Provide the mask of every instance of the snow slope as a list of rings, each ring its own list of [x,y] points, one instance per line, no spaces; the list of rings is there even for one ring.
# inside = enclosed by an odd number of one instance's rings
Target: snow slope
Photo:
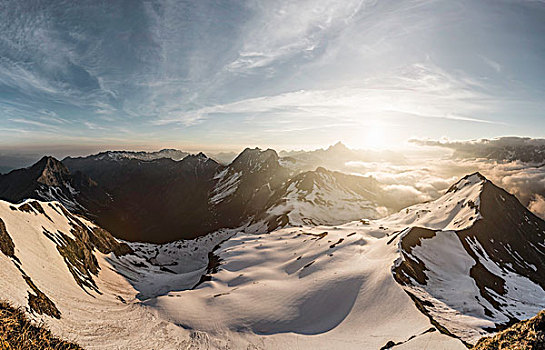
[[[433,327],[408,296],[393,279],[390,268],[398,255],[396,246],[386,244],[392,231],[381,229],[378,223],[367,225],[352,223],[338,227],[316,227],[286,228],[262,235],[238,234],[224,243],[215,252],[222,261],[218,272],[212,275],[212,280],[204,283],[193,290],[177,291],[146,300],[144,304],[158,311],[160,316],[184,328],[204,331],[213,339],[227,339],[236,348],[246,348],[248,342],[263,349],[282,349],[296,347],[302,349],[379,349],[391,341],[404,342],[413,336],[417,337],[404,345],[410,349],[420,349],[420,342],[426,342],[430,349],[465,349],[460,341],[435,332],[420,334]]]
[[[377,202],[381,191],[376,184],[373,179],[359,176],[348,175],[337,172],[329,171],[323,168],[318,168],[314,171],[306,172],[298,175],[289,181],[280,191],[280,198],[274,198],[265,215],[268,217],[268,222],[272,218],[286,216],[285,221],[291,225],[336,225],[360,219],[376,219],[386,216],[389,210]]]
[[[100,270],[80,277],[93,279],[97,289],[82,286],[59,251],[57,242],[44,233],[64,232],[70,238],[74,219],[59,203],[38,202],[44,213],[0,201],[0,216],[13,243],[18,264],[9,253],[0,254],[1,293],[14,303],[28,308],[29,286],[22,276],[22,270],[61,312],[60,320],[29,310],[35,318],[45,320],[55,333],[91,349],[117,348],[130,349],[287,349],[379,349],[397,344],[393,349],[466,349],[462,341],[473,343],[479,335],[503,322],[519,309],[520,317],[531,316],[539,308],[545,308],[543,290],[538,283],[542,272],[540,231],[532,231],[532,237],[520,236],[513,240],[490,222],[490,205],[503,214],[492,221],[508,227],[523,227],[525,232],[545,228],[543,222],[520,209],[508,194],[494,189],[487,180],[476,174],[462,179],[437,201],[414,206],[385,219],[356,221],[339,226],[312,226],[288,227],[264,234],[222,230],[192,241],[179,241],[161,245],[130,242],[131,254],[112,254],[92,249]],[[80,218],[82,225],[92,230],[93,224]],[[497,280],[502,288],[489,284]]]
[[[485,179],[477,174],[473,174],[462,179],[451,187],[446,194],[434,201],[415,205],[407,208],[389,217],[387,221],[392,225],[409,227],[416,226],[439,230],[461,230],[469,227],[481,217],[477,209],[480,203],[480,196]]]
[[[95,250],[95,255],[101,268],[97,277],[93,276],[99,292],[79,285],[68,268],[68,264],[58,251],[57,244],[44,234],[44,229],[54,233],[60,231],[70,238],[75,238],[71,231],[70,220],[57,202],[38,202],[43,210],[43,214],[33,209],[22,211],[30,201],[17,206],[0,200],[0,216],[13,243],[16,260],[0,253],[0,294],[15,305],[25,307],[33,319],[45,321],[54,333],[64,338],[75,341],[90,349],[119,348],[167,348],[162,344],[172,344],[172,348],[187,345],[186,337],[181,335],[179,328],[158,318],[151,312],[130,302],[136,293],[124,278],[110,269],[111,265],[106,260],[114,254],[104,255]],[[23,278],[21,271],[32,280],[33,284],[53,302],[60,312],[60,319],[38,314],[31,311],[28,305],[29,294],[35,294]],[[86,225],[93,226],[91,223],[79,218]]]
[[[91,349],[115,348],[132,349],[226,348],[283,349],[297,345],[302,349],[330,348],[378,349],[389,341],[402,342],[429,329],[431,324],[392,277],[390,267],[398,255],[396,246],[384,244],[392,232],[381,229],[376,225],[351,224],[336,228],[328,227],[284,229],[260,236],[240,232],[224,231],[193,241],[180,241],[165,245],[131,244],[134,254],[119,256],[94,252],[100,268],[97,276],[93,276],[98,290],[80,287],[53,242],[43,231],[70,233],[70,221],[59,203],[40,203],[45,213],[23,211],[7,202],[0,202],[0,215],[15,246],[15,253],[23,270],[60,311],[61,317],[57,319],[31,312],[34,318],[45,320],[55,333]],[[0,253],[1,277],[0,293],[16,304],[27,307],[27,293],[29,289],[12,259]],[[417,337],[404,346],[423,338],[437,349],[463,349],[461,342],[433,331]],[[208,262],[210,248],[232,236],[215,250],[221,264],[214,274]],[[210,272],[211,282],[199,277]],[[91,222],[83,221],[85,225],[92,226]],[[190,289],[202,280],[196,289]]]

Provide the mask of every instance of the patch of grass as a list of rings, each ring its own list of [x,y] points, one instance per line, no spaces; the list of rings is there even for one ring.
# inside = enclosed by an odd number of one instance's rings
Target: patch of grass
[[[30,322],[21,309],[14,308],[5,302],[0,301],[0,349],[5,350],[25,350],[29,349],[42,350],[76,350],[83,349],[79,345],[61,340],[52,335],[50,331],[43,326],[39,325],[34,325]]]
[[[524,321],[518,323],[505,330],[500,332],[494,336],[482,338],[475,346],[473,350],[543,350],[545,349],[545,310],[539,313],[538,315],[531,319]]]

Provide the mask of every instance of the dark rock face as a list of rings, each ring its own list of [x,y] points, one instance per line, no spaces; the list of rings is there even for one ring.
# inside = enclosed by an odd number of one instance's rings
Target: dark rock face
[[[289,171],[280,165],[277,153],[273,150],[266,150],[252,149],[246,148],[224,171],[223,176],[219,178],[215,188],[220,188],[225,192],[229,192],[229,188],[221,188],[221,182],[234,182],[232,193],[223,197],[218,201],[211,200],[216,223],[225,227],[234,227],[256,217],[263,211],[271,197],[284,183],[289,177]],[[222,194],[216,190],[213,194]],[[231,180],[236,177],[236,181]]]
[[[51,186],[55,187],[63,186],[66,182],[70,181],[70,174],[68,170],[62,163],[51,157],[45,157],[37,163],[37,167],[33,167],[37,170],[41,170],[41,173],[36,182],[43,184],[47,186]]]
[[[0,218],[0,251],[4,254],[9,257],[15,257],[14,252],[14,244],[6,228],[4,221]]]
[[[52,300],[40,290],[36,286],[30,278],[23,272],[23,276],[28,286],[32,289],[33,293],[28,292],[28,304],[31,310],[36,313],[40,315],[44,314],[57,319],[61,319],[61,313],[56,306]]]
[[[436,236],[436,231],[431,230],[424,228],[416,227],[410,229],[408,233],[400,240],[401,249],[401,253],[403,257],[403,262],[394,269],[394,276],[399,283],[405,285],[411,285],[411,278],[415,281],[422,285],[425,285],[427,281],[427,277],[425,273],[427,269],[424,262],[412,254],[413,248],[420,246],[423,239],[429,239]]]
[[[111,196],[111,200],[106,207],[93,212],[97,223],[111,232],[117,237],[132,241],[143,241],[159,243],[185,238],[193,238],[210,232],[214,227],[211,213],[208,206],[208,194],[213,185],[213,177],[221,165],[201,154],[187,157],[180,161],[165,158],[148,161],[133,159],[120,159],[70,158],[63,160],[71,170],[84,172],[96,181]]]
[[[43,157],[40,161],[28,168],[15,170],[5,175],[0,175],[0,198],[15,203],[28,199],[49,200],[57,200],[72,210],[81,213],[90,213],[99,210],[109,199],[106,193],[99,187],[97,183],[81,172],[76,172],[72,174],[64,164],[52,157]]]

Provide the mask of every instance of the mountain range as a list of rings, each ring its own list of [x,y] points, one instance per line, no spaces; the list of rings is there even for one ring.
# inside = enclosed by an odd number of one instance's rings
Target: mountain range
[[[316,223],[335,224],[358,219],[362,216],[373,219],[399,209],[394,201],[387,199],[377,182],[371,178],[332,172],[323,168],[310,171],[295,170],[284,165],[286,161],[273,150],[248,149],[241,153],[228,165],[222,165],[202,153],[184,156],[181,160],[172,159],[171,155],[182,156],[179,152],[168,150],[152,153],[104,152],[92,156],[73,158],[69,157],[59,161],[51,157],[45,157],[31,167],[13,171],[0,177],[0,198],[16,203],[28,198],[59,202],[94,221],[124,240],[163,243],[185,238],[194,238],[220,229],[247,226],[258,232],[265,232],[290,224]]]
[[[0,270],[0,292],[12,305],[23,307],[32,319],[45,322],[55,335],[78,341],[84,348],[237,349],[285,349],[296,345],[302,349],[424,349],[467,349],[480,340],[545,310],[545,221],[534,215],[515,198],[479,173],[469,174],[452,185],[439,199],[401,209],[375,178],[345,174],[320,167],[310,170],[285,165],[288,160],[272,150],[246,149],[226,166],[201,153],[176,160],[169,158],[147,159],[104,154],[61,160],[45,157],[33,166],[0,176]]]

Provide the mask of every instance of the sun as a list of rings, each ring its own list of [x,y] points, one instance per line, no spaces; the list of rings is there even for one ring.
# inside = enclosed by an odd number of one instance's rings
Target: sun
[[[346,133],[344,138],[349,145],[355,148],[366,149],[384,149],[388,147],[387,135],[385,131],[383,126],[374,123],[372,124],[367,124],[357,128],[351,130]]]
[[[373,124],[365,131],[364,136],[364,142],[368,148],[381,149],[385,148],[386,144],[387,144],[385,139],[386,135],[385,135],[383,127],[379,126],[380,125]]]

